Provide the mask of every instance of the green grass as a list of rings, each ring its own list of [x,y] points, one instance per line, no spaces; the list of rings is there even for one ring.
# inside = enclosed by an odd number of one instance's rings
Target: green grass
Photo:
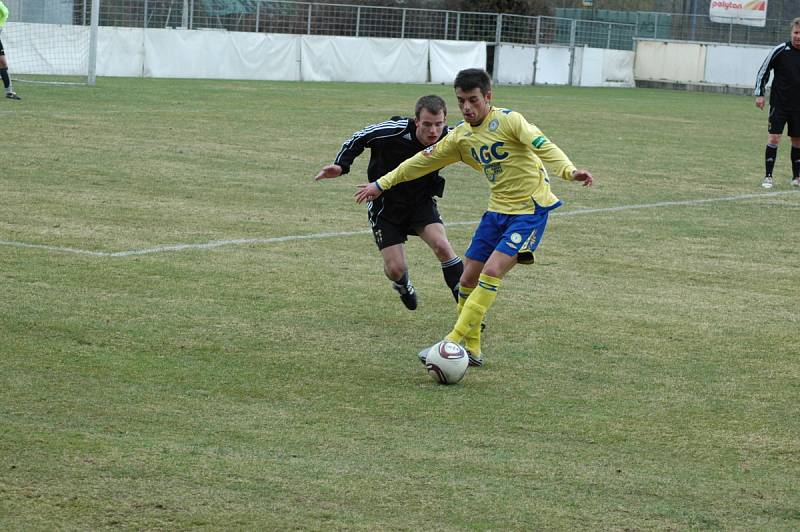
[[[417,238],[406,249],[421,303],[417,312],[406,312],[384,278],[362,207],[351,201],[355,185],[365,180],[366,153],[347,177],[315,184],[311,178],[354,130],[396,114],[408,114],[418,96],[436,91],[447,98],[453,124],[459,117],[451,89],[444,86],[100,79],[96,87],[17,86],[22,102],[1,102],[0,256],[0,530],[98,529],[613,530],[795,530],[800,528],[800,385],[797,254],[792,231],[800,214],[800,196],[789,188],[788,141],[778,154],[776,196],[760,191],[767,117],[747,97],[651,90],[497,87],[496,103],[521,111],[598,180],[592,190],[557,180],[553,189],[566,203],[552,219],[534,267],[518,267],[505,279],[485,332],[486,367],[471,370],[459,386],[436,386],[414,356],[449,330],[455,314],[437,263]],[[482,214],[488,194],[481,175],[463,167],[449,167],[442,211],[447,222],[473,222]],[[51,248],[114,252],[232,239],[263,239],[333,232],[354,234],[122,256],[90,256]],[[448,235],[459,253],[467,247],[473,225],[450,225]],[[720,199],[739,199],[655,206],[659,203]],[[592,211],[636,204],[648,208]]]

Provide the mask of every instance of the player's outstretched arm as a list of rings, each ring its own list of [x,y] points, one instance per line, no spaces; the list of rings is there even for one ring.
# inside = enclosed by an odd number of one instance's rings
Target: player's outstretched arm
[[[375,199],[381,195],[383,191],[379,188],[377,184],[373,182],[373,183],[364,184],[358,185],[358,191],[354,195],[357,203],[360,204],[366,201],[371,201]]]
[[[330,164],[323,167],[320,171],[314,178],[315,181],[317,181],[328,178],[334,178],[340,176],[342,173],[342,167],[338,165],[334,164]]]
[[[578,169],[573,171],[572,176],[574,180],[583,182],[583,186],[592,186],[594,179],[591,173],[587,170],[582,169]]]

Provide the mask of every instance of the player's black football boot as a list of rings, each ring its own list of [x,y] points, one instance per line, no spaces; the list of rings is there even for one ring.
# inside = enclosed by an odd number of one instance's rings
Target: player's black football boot
[[[474,357],[473,353],[468,350],[467,349],[469,364],[470,367],[481,367],[484,363],[484,358],[482,354]]]
[[[403,303],[408,310],[416,310],[418,303],[416,292],[413,286],[410,282],[405,285],[403,285],[393,282],[392,285],[394,290],[398,292]]]

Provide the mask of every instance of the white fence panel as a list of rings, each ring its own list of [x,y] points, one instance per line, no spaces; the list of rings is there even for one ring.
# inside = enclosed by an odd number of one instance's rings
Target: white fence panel
[[[684,83],[693,83],[702,82],[705,77],[706,54],[707,46],[703,44],[678,42],[639,40],[637,42],[634,74],[636,79],[659,81],[668,81]]]
[[[565,85],[569,84],[570,78],[571,50],[565,47],[540,47],[538,51],[535,74],[534,80],[536,84],[544,84]]]
[[[273,36],[267,37],[263,34],[196,30],[148,29],[145,33],[145,58],[144,75],[152,77],[175,78],[246,79],[267,80],[297,80],[297,37],[285,36]]]
[[[713,45],[708,45],[705,75],[705,81],[708,83],[746,87],[754,87],[759,69],[773,47],[753,47]]]
[[[428,41],[424,40],[315,36],[302,36],[301,41],[301,69],[302,79],[306,81],[340,81],[373,82],[421,83],[427,82],[428,58]]]
[[[536,52],[536,48],[523,46],[509,45],[500,45],[499,55],[498,59],[499,63],[496,79],[499,84],[524,84],[529,85],[533,83],[533,72]]]
[[[430,45],[430,82],[451,84],[459,70],[469,68],[486,68],[486,61],[487,55],[485,42],[431,40]]]
[[[102,76],[133,77],[143,77],[145,59],[144,30],[139,28],[113,27],[99,27],[98,32],[97,75]]]

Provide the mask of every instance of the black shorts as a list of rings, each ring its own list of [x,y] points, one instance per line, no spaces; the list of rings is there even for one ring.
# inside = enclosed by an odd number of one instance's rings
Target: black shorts
[[[437,207],[436,200],[432,197],[412,205],[395,203],[390,200],[385,202],[383,196],[368,204],[368,217],[376,244],[380,250],[393,245],[406,243],[408,235],[418,235],[417,230],[433,223],[443,223]]]
[[[4,56],[5,54],[2,42],[0,39],[0,56]]]
[[[775,107],[770,107],[769,114],[768,132],[771,134],[782,134],[785,126],[788,124],[788,136],[793,138],[800,137],[800,110],[791,110],[785,111]]]

